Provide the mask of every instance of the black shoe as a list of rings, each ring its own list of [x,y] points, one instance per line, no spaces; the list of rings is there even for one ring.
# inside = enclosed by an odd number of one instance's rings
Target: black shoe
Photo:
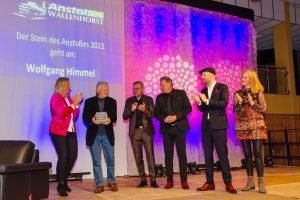
[[[61,196],[68,196],[68,194],[65,189],[65,185],[59,183],[57,187],[57,193]]]
[[[72,190],[67,186],[69,185],[65,184],[65,191],[67,192],[71,192]]]
[[[159,188],[159,186],[156,181],[151,181],[151,187],[155,188]]]
[[[147,181],[145,180],[141,180],[141,181],[137,186],[137,188],[139,188],[147,186]]]
[[[64,180],[64,185],[66,193],[67,192],[71,192],[72,190],[69,188],[67,180]]]

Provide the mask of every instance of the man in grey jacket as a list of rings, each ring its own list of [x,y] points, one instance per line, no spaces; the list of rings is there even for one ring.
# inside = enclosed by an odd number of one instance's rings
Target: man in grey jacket
[[[135,159],[138,171],[141,178],[140,182],[137,186],[138,188],[147,186],[147,182],[144,165],[142,147],[144,146],[146,153],[147,160],[150,179],[151,183],[151,187],[156,188],[160,187],[156,184],[155,167],[155,163],[153,147],[153,136],[155,132],[152,120],[154,112],[154,103],[152,97],[143,94],[143,90],[144,86],[141,81],[137,81],[133,83],[133,89],[134,95],[126,100],[126,102],[123,114],[123,119],[126,120],[130,118],[129,131],[129,137],[130,137]]]

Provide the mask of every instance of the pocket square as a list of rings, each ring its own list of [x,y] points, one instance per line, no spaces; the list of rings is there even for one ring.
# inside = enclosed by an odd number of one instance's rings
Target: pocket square
[[[219,90],[217,89],[213,92],[216,94],[220,93],[219,92]]]

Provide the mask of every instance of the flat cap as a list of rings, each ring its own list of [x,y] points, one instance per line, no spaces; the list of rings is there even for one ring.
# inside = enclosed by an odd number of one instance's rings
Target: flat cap
[[[208,67],[201,69],[199,72],[199,74],[202,74],[204,72],[209,72],[215,75],[216,75],[215,69],[210,67]]]

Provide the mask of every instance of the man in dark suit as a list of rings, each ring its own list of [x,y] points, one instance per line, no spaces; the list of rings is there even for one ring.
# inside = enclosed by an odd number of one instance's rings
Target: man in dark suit
[[[158,184],[156,183],[155,168],[155,163],[153,147],[153,136],[155,132],[152,120],[154,112],[154,105],[152,97],[144,95],[143,92],[144,85],[141,81],[137,81],[133,83],[133,88],[134,96],[127,99],[125,105],[123,115],[123,119],[126,120],[130,118],[129,133],[129,137],[130,137],[134,155],[138,171],[141,178],[140,182],[137,186],[138,188],[147,186],[147,182],[144,165],[142,148],[144,146],[146,153],[147,160],[150,179],[150,183],[151,187],[158,188]]]
[[[96,185],[95,193],[100,193],[104,191],[104,183],[101,164],[101,152],[103,149],[103,152],[107,166],[107,173],[108,185],[111,191],[117,191],[118,189],[116,184],[115,173],[114,143],[114,136],[113,123],[115,123],[117,119],[117,107],[116,100],[108,96],[109,92],[108,84],[105,82],[99,82],[96,87],[96,91],[97,95],[86,100],[85,103],[83,113],[83,121],[87,127],[86,138],[86,144],[90,149],[93,162],[93,169]],[[98,112],[106,113],[106,119],[103,123],[102,120],[97,120],[96,115],[97,111]]]
[[[226,191],[233,193],[237,193],[237,192],[232,185],[231,178],[230,166],[228,158],[227,140],[226,131],[228,127],[228,122],[226,114],[226,109],[228,102],[229,95],[228,94],[228,89],[227,85],[220,83],[216,83],[215,77],[216,71],[212,68],[208,67],[203,69],[199,72],[203,81],[207,86],[198,94],[191,96],[196,101],[198,105],[198,109],[203,112],[202,121],[202,141],[205,155],[206,175],[207,180],[205,184],[201,187],[196,189],[199,191],[214,190],[215,188],[213,177],[213,150],[215,146],[215,148],[220,162],[223,180],[226,185]]]
[[[172,81],[169,77],[165,76],[160,79],[160,86],[163,93],[157,96],[156,100],[155,109],[155,116],[160,122],[160,132],[162,133],[164,146],[165,160],[167,179],[167,184],[165,185],[165,189],[169,189],[173,187],[173,167],[174,145],[175,141],[179,163],[181,183],[181,187],[184,189],[189,189],[189,186],[187,182],[187,168],[186,145],[186,133],[190,128],[187,118],[187,116],[192,110],[190,102],[184,90],[173,89],[173,85]]]

